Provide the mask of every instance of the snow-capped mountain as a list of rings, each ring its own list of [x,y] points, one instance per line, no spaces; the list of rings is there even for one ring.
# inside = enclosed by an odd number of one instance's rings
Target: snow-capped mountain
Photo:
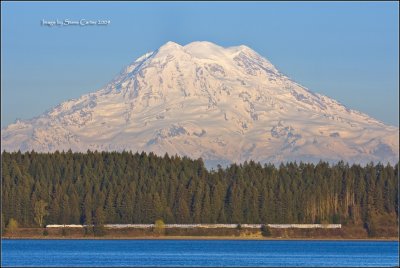
[[[276,163],[296,160],[317,162],[321,159],[332,162],[340,160],[364,164],[371,161],[396,163],[399,158],[399,129],[382,123],[360,112],[347,108],[331,98],[310,91],[281,73],[267,60],[246,46],[224,48],[209,42],[194,42],[184,46],[169,41],[156,51],[145,54],[123,70],[114,80],[98,91],[64,102],[41,115],[30,120],[16,122],[3,129],[1,134],[2,148],[7,151],[46,151],[65,150],[80,151],[93,150],[120,151],[125,150],[153,152],[162,155],[166,153],[204,159],[208,166],[251,160]]]

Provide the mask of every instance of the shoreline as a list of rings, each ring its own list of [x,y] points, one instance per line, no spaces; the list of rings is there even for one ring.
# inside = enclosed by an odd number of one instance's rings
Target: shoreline
[[[94,230],[89,230],[74,228],[20,228],[12,232],[6,232],[2,234],[2,239],[6,239],[59,240],[158,240],[223,240],[284,241],[292,240],[307,241],[398,241],[399,236],[399,232],[389,228],[380,230],[377,236],[369,236],[366,230],[359,226],[346,226],[340,229],[271,229],[269,236],[264,236],[260,230],[254,229],[235,229],[211,228],[206,230],[201,228],[187,229],[172,228],[159,233],[150,228],[141,229],[131,228],[110,229]]]
[[[219,240],[223,240],[264,241],[381,241],[385,242],[395,241],[399,241],[397,237],[381,238],[336,238],[332,237],[328,238],[318,238],[286,237],[243,237],[221,236],[164,236],[154,237],[150,236],[132,237],[89,237],[85,236],[79,237],[40,237],[36,236],[18,237],[9,237],[5,236],[0,238],[3,240],[212,240],[216,241]]]

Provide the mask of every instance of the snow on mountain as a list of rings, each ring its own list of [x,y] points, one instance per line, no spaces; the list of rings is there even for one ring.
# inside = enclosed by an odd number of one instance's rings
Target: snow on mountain
[[[399,129],[382,123],[364,114],[346,107],[328,97],[310,91],[281,73],[267,60],[246,46],[224,48],[209,42],[194,42],[184,46],[169,41],[157,50],[144,55],[125,68],[119,75],[102,89],[62,103],[43,114],[30,120],[16,122],[3,129],[1,136],[3,150],[11,151],[46,151],[65,150],[82,151],[93,150],[120,151],[125,150],[153,152],[162,155],[166,153],[184,155],[194,158],[202,157],[209,166],[249,160],[278,163],[282,161],[306,161],[317,162],[321,159],[332,162],[340,160],[364,164],[371,161],[396,163],[399,158]]]

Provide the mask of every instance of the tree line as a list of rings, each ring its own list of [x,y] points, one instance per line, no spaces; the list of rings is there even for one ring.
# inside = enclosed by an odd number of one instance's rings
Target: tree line
[[[371,229],[376,218],[382,215],[398,219],[398,162],[395,166],[371,163],[365,166],[351,165],[342,162],[332,165],[322,161],[317,164],[307,163],[286,163],[277,167],[271,164],[264,165],[251,161],[239,165],[233,164],[225,168],[219,167],[215,170],[207,170],[202,159],[193,160],[187,157],[171,156],[165,154],[162,158],[152,153],[112,152],[92,152],[82,153],[64,152],[44,153],[28,152],[24,153],[18,152],[9,153],[4,151],[1,156],[2,160],[2,222],[8,222],[13,218],[21,227],[36,227],[48,224],[82,224],[153,223],[160,218],[166,223],[322,223],[362,224]]]

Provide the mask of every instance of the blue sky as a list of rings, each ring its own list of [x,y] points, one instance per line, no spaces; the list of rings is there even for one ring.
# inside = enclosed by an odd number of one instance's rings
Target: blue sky
[[[53,2],[1,2],[1,84],[2,106],[1,111],[2,127],[14,122],[16,118],[27,119],[38,115],[63,101],[98,89],[114,78],[124,67],[146,52],[156,49],[169,40],[183,45],[200,40],[210,41],[222,46],[247,45],[268,59],[282,72],[311,90],[331,97],[351,108],[359,110],[388,124],[399,126],[399,96],[399,4],[395,2],[257,2],[116,2]],[[107,19],[112,22],[107,26],[89,26],[47,27],[41,26],[42,19],[49,20]]]

